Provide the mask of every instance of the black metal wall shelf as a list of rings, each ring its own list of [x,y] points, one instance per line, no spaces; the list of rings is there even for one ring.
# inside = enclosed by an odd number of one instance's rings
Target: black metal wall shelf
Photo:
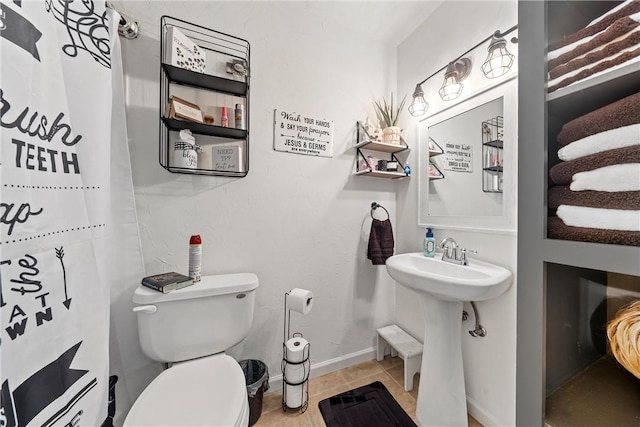
[[[242,97],[246,96],[248,88],[248,84],[243,82],[205,74],[189,70],[163,63],[162,66],[172,83],[187,85],[197,88],[207,89],[219,92]]]
[[[162,167],[173,173],[214,176],[245,177],[249,169],[250,45],[246,40],[168,16],[162,16],[160,24],[161,51],[159,113],[159,162]],[[188,103],[194,104],[203,114],[206,110],[220,112],[222,107],[227,107],[230,127],[220,126],[221,118],[215,116],[215,124],[207,124],[168,116],[171,97],[177,93],[190,93],[192,97],[183,99]],[[194,137],[198,153],[192,167],[186,167],[186,163],[181,163],[180,154],[172,146],[181,130],[189,130]],[[243,106],[243,125],[236,126],[234,111],[235,103]],[[179,38],[177,42],[169,39],[169,34]],[[231,151],[232,156],[224,157]],[[196,105],[199,100],[203,105]]]
[[[502,149],[503,147],[503,140],[497,139],[498,140],[494,140],[484,143],[483,144],[483,145]]]
[[[179,131],[183,129],[188,129],[195,133],[202,135],[214,136],[223,138],[238,139],[243,139],[247,138],[248,131],[244,130],[232,128],[213,125],[202,124],[185,120],[173,119],[162,117],[161,119],[170,131]]]
[[[482,161],[483,165],[482,172],[482,191],[488,193],[502,193],[503,167],[503,152],[504,146],[503,137],[504,121],[502,116],[497,116],[483,121],[481,125],[482,139]]]

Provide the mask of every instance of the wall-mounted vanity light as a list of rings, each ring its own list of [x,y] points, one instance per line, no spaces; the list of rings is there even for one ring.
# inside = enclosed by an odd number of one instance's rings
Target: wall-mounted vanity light
[[[488,49],[488,55],[481,67],[484,74],[487,78],[496,78],[502,76],[510,69],[514,62],[515,56],[507,50],[505,36],[517,29],[517,24],[504,32],[496,31],[492,34],[458,57],[416,85],[413,95],[413,100],[408,109],[412,116],[418,117],[426,113],[428,109],[428,102],[425,100],[422,85],[437,74],[446,69],[444,76],[444,81],[438,93],[444,101],[454,100],[462,93],[464,86],[461,82],[468,76],[471,71],[472,65],[470,60],[464,56],[488,41],[491,40]],[[517,44],[517,38],[513,37],[510,41]]]
[[[424,98],[424,92],[421,86],[421,84],[417,84],[413,94],[413,100],[412,104],[408,108],[408,110],[412,116],[417,117],[422,115],[426,112],[428,108],[428,104]]]
[[[439,91],[440,96],[443,100],[447,101],[455,99],[462,93],[464,86],[461,82],[463,80],[468,76],[471,70],[471,61],[467,58],[461,58],[454,62],[450,62],[446,68],[444,81]]]
[[[497,30],[492,37],[492,39],[488,48],[488,54],[487,58],[481,67],[483,72],[487,78],[495,78],[504,75],[511,67],[516,57],[508,51],[506,45],[507,41],[503,38],[504,34],[500,34]]]

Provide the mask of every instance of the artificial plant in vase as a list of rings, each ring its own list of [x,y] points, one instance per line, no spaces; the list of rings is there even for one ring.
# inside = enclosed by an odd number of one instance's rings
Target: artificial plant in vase
[[[390,103],[387,103],[386,99],[383,98],[382,102],[375,101],[376,113],[381,126],[383,127],[383,142],[399,144],[401,143],[401,129],[398,125],[399,118],[406,101],[406,95],[398,106],[394,106],[393,92],[392,94]]]

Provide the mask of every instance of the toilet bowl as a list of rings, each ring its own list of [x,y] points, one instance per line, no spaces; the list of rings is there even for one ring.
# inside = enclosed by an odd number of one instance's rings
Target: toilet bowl
[[[164,294],[141,286],[135,291],[133,300],[137,317],[141,348],[146,355],[156,361],[170,363],[171,367],[165,370],[152,381],[134,403],[124,422],[124,427],[143,426],[247,426],[249,421],[249,407],[244,373],[238,362],[225,354],[225,350],[239,343],[248,333],[253,317],[255,291],[259,285],[257,277],[251,273],[205,276],[197,284]]]
[[[221,354],[177,364],[164,371],[150,383],[136,401],[128,414],[123,427],[144,426],[222,426],[227,427],[248,426],[249,410],[244,374],[237,361],[225,354]]]

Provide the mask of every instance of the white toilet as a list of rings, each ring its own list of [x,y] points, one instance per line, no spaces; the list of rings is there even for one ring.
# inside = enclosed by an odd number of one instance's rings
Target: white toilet
[[[165,294],[140,286],[135,292],[133,299],[137,315],[140,341],[143,352],[153,360],[173,364],[150,383],[135,402],[124,422],[124,426],[248,426],[249,408],[244,374],[238,362],[223,352],[237,344],[247,335],[253,319],[255,291],[259,285],[257,276],[248,273],[213,276],[204,276],[201,281],[191,286]]]

